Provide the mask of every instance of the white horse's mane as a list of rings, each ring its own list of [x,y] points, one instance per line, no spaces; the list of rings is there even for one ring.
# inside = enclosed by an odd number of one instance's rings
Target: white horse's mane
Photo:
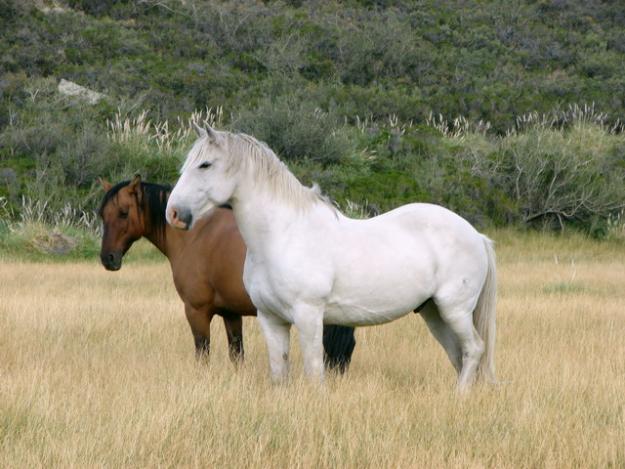
[[[255,182],[277,198],[286,202],[298,209],[304,210],[311,207],[320,202],[325,204],[333,210],[337,210],[328,197],[324,196],[316,183],[311,187],[303,186],[288,168],[266,144],[249,135],[242,133],[234,133],[226,131],[219,131],[218,136],[226,141],[218,144],[224,144],[228,148],[227,165],[226,172],[230,174],[248,170],[254,174]],[[202,144],[193,161],[186,161],[185,166],[198,162],[209,148],[211,138],[207,137],[202,139]]]

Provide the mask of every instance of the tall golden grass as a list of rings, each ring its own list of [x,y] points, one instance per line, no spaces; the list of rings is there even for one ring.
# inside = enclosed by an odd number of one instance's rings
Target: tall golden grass
[[[264,343],[254,319],[245,320],[246,362],[237,372],[227,358],[225,334],[219,320],[214,322],[210,363],[195,362],[192,340],[166,264],[132,262],[117,273],[106,272],[96,263],[38,264],[3,261],[0,265],[0,467],[67,467],[500,467],[625,467],[625,247],[616,243],[598,243],[578,237],[563,238],[495,232],[499,261],[499,295],[497,361],[500,386],[478,386],[464,399],[455,394],[452,367],[420,318],[412,314],[390,325],[359,329],[353,364],[346,378],[330,377],[322,388],[305,382],[295,336],[291,382],[277,387],[270,383]]]

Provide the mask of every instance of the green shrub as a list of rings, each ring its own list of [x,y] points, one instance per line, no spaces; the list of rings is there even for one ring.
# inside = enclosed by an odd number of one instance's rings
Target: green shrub
[[[263,100],[257,108],[241,112],[232,124],[235,129],[252,135],[265,142],[282,158],[288,161],[307,160],[324,164],[338,163],[349,150],[349,143],[340,130],[339,120],[329,112],[325,112],[318,108],[312,103],[290,96]]]
[[[610,133],[605,127],[591,123],[577,122],[569,129],[556,129],[541,124],[537,124],[521,133],[513,133],[501,139],[497,153],[492,158],[477,161],[477,172],[503,189],[517,208],[517,215],[524,224],[534,224],[561,229],[567,224],[573,224],[598,235],[604,235],[607,228],[606,222],[611,215],[622,209],[625,199],[625,163],[623,152],[623,135]]]

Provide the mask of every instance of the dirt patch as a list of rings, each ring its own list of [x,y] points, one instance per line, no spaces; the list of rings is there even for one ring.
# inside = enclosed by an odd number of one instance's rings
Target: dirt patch
[[[43,253],[59,255],[65,255],[71,252],[78,244],[77,240],[56,230],[46,233],[38,234],[32,238],[31,243],[35,249]]]

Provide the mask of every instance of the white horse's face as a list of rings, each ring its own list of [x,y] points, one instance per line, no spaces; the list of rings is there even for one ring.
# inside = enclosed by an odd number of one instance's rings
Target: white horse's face
[[[191,229],[195,222],[209,212],[213,207],[228,203],[232,196],[236,187],[236,181],[232,174],[227,174],[228,156],[227,142],[221,133],[211,129],[206,130],[197,128],[199,137],[188,154],[179,178],[168,200],[166,215],[168,223],[177,228],[184,229]]]

